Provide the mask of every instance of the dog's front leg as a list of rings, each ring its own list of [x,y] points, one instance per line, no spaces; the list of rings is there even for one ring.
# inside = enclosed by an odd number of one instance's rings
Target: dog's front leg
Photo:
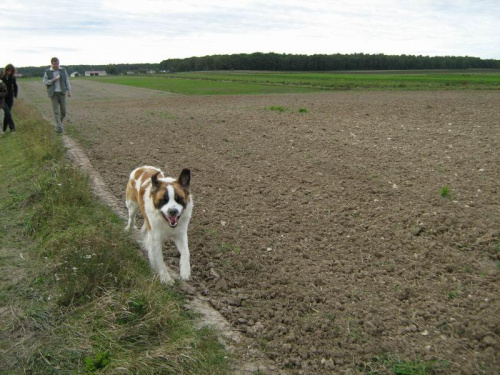
[[[174,282],[169,274],[166,266],[163,260],[162,247],[162,241],[149,233],[148,234],[149,238],[148,245],[148,256],[152,267],[158,274],[162,283],[169,283]]]
[[[180,278],[183,280],[189,280],[191,275],[190,258],[190,254],[188,246],[188,240],[187,233],[174,240],[174,242],[180,254]]]

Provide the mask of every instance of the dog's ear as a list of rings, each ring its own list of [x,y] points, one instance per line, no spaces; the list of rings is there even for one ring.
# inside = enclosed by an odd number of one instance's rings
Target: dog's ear
[[[191,175],[189,169],[183,169],[178,179],[179,183],[180,183],[181,187],[188,191],[189,188]]]
[[[160,185],[158,178],[158,176],[160,173],[161,172],[156,172],[151,178],[152,184],[151,193],[155,193],[158,189]]]

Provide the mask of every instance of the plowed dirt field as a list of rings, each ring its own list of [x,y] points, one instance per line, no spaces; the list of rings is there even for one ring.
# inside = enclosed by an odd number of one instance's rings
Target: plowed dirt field
[[[184,96],[82,80],[73,80],[73,97],[68,99],[67,126],[115,196],[124,203],[124,190],[129,173],[138,165],[155,165],[176,177],[183,168],[191,168],[195,206],[189,234],[194,285],[233,326],[247,336],[286,374],[328,374],[391,373],[389,362],[419,360],[433,364],[440,374],[492,374],[500,372],[500,91],[383,92],[344,92],[251,96]],[[41,82],[20,82],[20,96],[35,104],[48,118],[52,119],[50,104]],[[164,247],[173,269],[179,262],[174,247]]]

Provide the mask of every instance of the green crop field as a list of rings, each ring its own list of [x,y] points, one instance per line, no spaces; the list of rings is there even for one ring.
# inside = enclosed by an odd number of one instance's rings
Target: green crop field
[[[148,76],[112,76],[85,78],[96,79],[103,82],[120,84],[155,89],[189,95],[230,95],[311,92],[330,90],[480,90],[484,89],[495,90],[500,89],[500,72],[483,72],[455,71],[451,72],[433,71],[389,72],[309,73],[304,72],[292,73],[255,72],[237,71],[239,72],[206,72],[176,73]]]
[[[248,82],[226,81],[215,79],[201,79],[197,77],[187,77],[183,75],[157,75],[153,76],[112,76],[87,78],[90,79],[97,79],[102,82],[119,84],[154,89],[188,95],[229,95],[262,94],[297,93],[318,92],[317,88],[287,85],[267,85],[257,82]]]

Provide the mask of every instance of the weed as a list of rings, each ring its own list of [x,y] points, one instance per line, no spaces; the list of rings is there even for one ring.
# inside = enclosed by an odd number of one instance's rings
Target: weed
[[[201,228],[202,232],[208,236],[212,237],[216,237],[218,235],[218,231],[217,229],[209,228]]]
[[[449,186],[445,185],[441,188],[440,193],[441,197],[449,199],[452,199]]]
[[[178,118],[168,111],[150,111],[149,113],[154,116],[157,117],[164,119],[174,119]]]
[[[454,291],[450,291],[452,292],[448,292],[446,296],[446,300],[450,300],[454,299],[458,297],[458,293]]]
[[[268,346],[268,342],[267,340],[262,338],[263,339],[259,339],[258,343],[260,352],[261,351],[264,352],[266,351]]]
[[[355,340],[360,343],[364,343],[366,342],[365,335],[362,328],[358,322],[356,320],[352,319],[348,319],[347,322],[347,331],[349,336]]]
[[[148,297],[145,295],[138,295],[140,296],[135,296],[130,299],[122,306],[121,305],[116,314],[117,322],[121,324],[126,324],[138,321],[146,315],[150,311],[150,307],[148,301]]]
[[[388,371],[379,371],[382,367],[391,370],[393,375],[429,375],[434,374],[438,371],[448,367],[449,364],[445,361],[432,360],[427,362],[419,359],[411,360],[402,359],[397,355],[385,354],[374,358],[369,364],[363,364],[361,369],[364,373],[373,374],[385,373]]]
[[[331,312],[327,312],[325,315],[327,319],[331,322],[334,322],[336,318],[336,313]]]
[[[458,283],[453,290],[450,291],[446,293],[446,300],[450,301],[459,297],[464,293],[463,286],[459,283]]]
[[[270,106],[265,109],[273,111],[282,112],[288,111],[288,108],[287,107],[279,106]]]
[[[92,373],[98,370],[104,369],[109,363],[110,362],[109,355],[109,351],[105,351],[103,352],[99,352],[96,356],[92,357],[87,357],[84,359],[86,366],[85,370],[88,372]]]
[[[219,248],[219,251],[224,254],[231,252],[238,255],[241,253],[241,249],[236,245],[228,243],[222,243]]]
[[[412,361],[398,359],[393,361],[391,366],[394,373],[394,375],[427,375],[434,374],[437,369],[442,367],[446,367],[448,365],[443,361],[432,361],[426,362],[422,360],[417,359]]]
[[[308,112],[310,111],[305,108],[300,108],[299,111],[299,113],[310,113]]]

